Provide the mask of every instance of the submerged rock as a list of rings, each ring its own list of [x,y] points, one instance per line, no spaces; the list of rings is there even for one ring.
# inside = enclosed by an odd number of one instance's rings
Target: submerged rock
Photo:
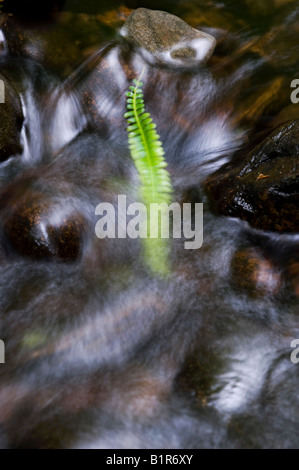
[[[21,103],[17,93],[4,75],[0,73],[0,79],[4,85],[4,89],[1,88],[0,118],[0,162],[6,160],[11,156],[21,152],[22,148],[20,140],[20,134],[24,117],[23,115]]]
[[[26,184],[18,189],[15,194],[4,195],[4,198],[8,198],[6,209],[2,215],[3,230],[4,234],[13,250],[24,256],[34,259],[54,259],[64,261],[76,261],[80,255],[83,238],[84,228],[84,218],[63,201],[49,199],[44,195],[29,191],[26,191]]]
[[[278,294],[282,286],[282,282],[280,276],[279,271],[271,260],[267,258],[261,250],[255,248],[239,249],[235,254],[231,264],[232,274],[232,279],[235,286],[245,290],[252,295],[274,295]]]
[[[194,67],[201,63],[207,62],[213,53],[216,45],[216,39],[208,34],[193,28],[182,20],[175,16],[166,12],[151,10],[143,8],[138,8],[128,18],[120,33],[130,43],[134,46],[140,49],[146,60],[153,63],[178,67]]]
[[[296,257],[298,258],[290,262],[289,266],[288,264],[287,273],[286,271],[287,278],[291,286],[293,292],[298,298],[299,296],[299,257]]]
[[[279,127],[261,143],[254,148],[239,164],[229,164],[210,176],[206,182],[206,188],[215,210],[221,214],[234,217],[238,217],[249,222],[253,226],[260,229],[282,232],[299,232],[299,119],[285,123]]]

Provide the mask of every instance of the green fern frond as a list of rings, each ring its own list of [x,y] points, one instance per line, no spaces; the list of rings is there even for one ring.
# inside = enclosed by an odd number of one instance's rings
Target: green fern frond
[[[169,203],[171,199],[172,186],[169,174],[166,168],[167,164],[164,159],[164,152],[160,137],[156,131],[156,127],[149,113],[145,113],[145,108],[142,90],[143,83],[139,80],[134,80],[135,87],[131,86],[130,90],[127,94],[127,106],[128,112],[124,115],[129,125],[127,129],[129,137],[129,148],[137,169],[141,181],[144,200],[149,203],[158,202],[156,203],[164,202]]]
[[[170,204],[172,196],[172,186],[170,176],[166,169],[167,164],[164,158],[165,153],[154,123],[149,113],[145,112],[144,97],[142,91],[143,84],[140,79],[134,80],[134,84],[127,93],[127,113],[123,116],[127,119],[128,125],[128,140],[131,156],[138,172],[141,184],[140,189],[140,194],[142,201],[147,206],[148,220],[148,238],[144,240],[144,250],[147,263],[155,273],[164,274],[168,274],[168,240],[159,238],[155,239],[150,239],[150,233],[151,225],[156,222],[149,220],[149,208],[151,203],[155,203],[159,204],[163,203]],[[160,223],[159,221],[158,233],[160,233]]]

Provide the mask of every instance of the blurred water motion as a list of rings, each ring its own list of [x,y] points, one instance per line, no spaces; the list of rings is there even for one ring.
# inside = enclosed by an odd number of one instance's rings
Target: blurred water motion
[[[264,38],[267,44],[272,27],[287,20],[289,34],[283,29],[281,34],[292,40],[299,8],[293,3],[277,7],[277,15],[267,19],[267,25],[256,25],[250,0],[245,5],[249,16],[246,22],[241,6],[235,2],[206,6],[201,2],[180,2],[172,8],[187,21],[193,11],[193,26],[197,17],[208,27],[209,18],[213,18],[215,31],[222,37],[218,16],[223,11],[223,30],[231,25],[210,64],[191,73],[152,67],[120,40],[104,42],[64,81],[32,59],[1,54],[1,68],[21,96],[24,120],[21,136],[23,152],[0,164],[0,213],[1,223],[0,272],[0,336],[6,346],[6,365],[0,365],[0,447],[5,448],[174,448],[297,447],[299,435],[297,421],[299,368],[290,362],[291,340],[299,337],[298,300],[285,276],[286,269],[292,270],[298,256],[298,235],[277,236],[253,230],[240,221],[217,217],[211,211],[201,185],[204,178],[229,160],[238,149],[268,127],[284,106],[289,106],[288,97],[272,102],[266,92],[276,78],[280,86],[290,83],[298,62],[297,43],[280,42],[273,61],[256,45]],[[144,66],[145,101],[161,136],[175,189],[174,200],[181,202],[204,202],[204,247],[197,252],[185,252],[182,240],[171,240],[172,273],[169,279],[161,281],[148,274],[140,256],[140,244],[134,240],[98,240],[95,236],[95,206],[104,201],[117,205],[117,194],[126,194],[129,202],[135,199],[138,178],[128,153],[125,119],[125,91]],[[251,247],[258,247],[258,253],[273,253],[274,274],[281,277],[273,289],[248,291],[232,278],[232,262],[237,251],[251,253]],[[77,244],[70,254],[64,246],[63,224],[69,227]],[[263,276],[256,276],[257,282],[265,282]],[[32,222],[28,230],[26,216]]]

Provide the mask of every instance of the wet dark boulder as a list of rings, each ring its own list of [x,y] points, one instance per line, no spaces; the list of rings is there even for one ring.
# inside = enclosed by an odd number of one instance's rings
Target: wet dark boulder
[[[216,45],[216,41],[214,37],[206,33],[193,28],[181,19],[173,15],[163,11],[151,10],[144,8],[139,8],[130,15],[121,31],[121,35],[131,44],[139,49],[147,61],[157,64],[174,66],[193,67],[201,63],[207,62],[213,53]]]
[[[4,161],[11,156],[21,152],[22,149],[20,136],[23,120],[24,119],[22,109],[21,102],[16,91],[4,75],[0,73],[0,78],[1,82],[0,89],[0,162]]]
[[[44,194],[39,193],[27,187],[28,181],[27,181],[17,187],[11,188],[3,194],[1,199],[5,206],[1,213],[1,220],[3,228],[3,235],[12,251],[20,254],[23,256],[38,260],[57,260],[67,262],[76,261],[80,255],[83,242],[85,227],[85,222],[84,218],[76,209],[72,204],[67,204],[62,197],[51,198]]]
[[[230,163],[213,174],[206,180],[206,189],[211,201],[212,207],[220,214],[233,217],[237,217],[247,221],[253,226],[259,229],[281,232],[299,232],[299,120],[286,122],[275,130],[243,159],[238,163]]]

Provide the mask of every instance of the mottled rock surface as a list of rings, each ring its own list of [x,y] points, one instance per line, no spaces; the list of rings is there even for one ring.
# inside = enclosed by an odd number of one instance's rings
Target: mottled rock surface
[[[200,31],[192,27],[179,18],[166,12],[151,10],[143,8],[137,8],[129,17],[121,30],[121,34],[130,43],[141,50],[143,54],[148,61],[160,64],[175,66],[194,67],[201,63],[207,62],[213,53],[216,45],[216,39],[208,34]]]

